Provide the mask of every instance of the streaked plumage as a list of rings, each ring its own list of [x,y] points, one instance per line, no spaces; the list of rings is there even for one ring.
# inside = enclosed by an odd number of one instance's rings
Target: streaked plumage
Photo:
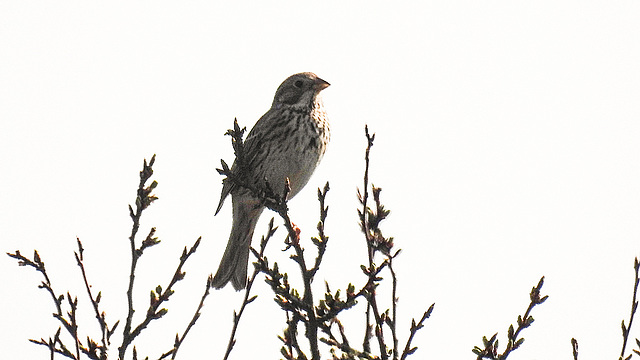
[[[245,155],[247,166],[246,180],[259,184],[266,178],[273,190],[281,194],[284,189],[285,178],[289,178],[291,189],[289,198],[295,196],[306,184],[323,156],[330,136],[327,118],[319,93],[330,84],[311,73],[307,72],[293,75],[286,79],[277,90],[271,107],[257,122],[249,133],[245,141]],[[228,243],[213,282],[214,288],[223,288],[229,281],[237,291],[246,287],[249,248],[256,224],[264,208],[260,204],[259,200],[253,197],[248,190],[239,187],[229,180],[225,180],[216,214],[220,211],[226,197],[231,193],[233,212],[233,223]],[[235,162],[231,170],[236,170]]]

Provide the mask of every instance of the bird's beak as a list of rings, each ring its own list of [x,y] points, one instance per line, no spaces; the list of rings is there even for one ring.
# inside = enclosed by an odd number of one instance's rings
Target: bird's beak
[[[317,91],[321,91],[331,85],[326,81],[320,78],[317,78],[315,81],[314,87]]]

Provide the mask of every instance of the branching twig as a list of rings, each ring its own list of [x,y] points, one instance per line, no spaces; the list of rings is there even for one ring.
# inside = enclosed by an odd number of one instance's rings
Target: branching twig
[[[18,260],[18,265],[32,267],[37,271],[41,273],[44,279],[38,287],[47,291],[50,295],[56,306],[56,312],[53,313],[53,317],[59,321],[72,338],[74,342],[75,354],[70,351],[60,339],[61,328],[58,329],[54,338],[47,341],[43,339],[39,340],[30,339],[30,342],[45,346],[50,349],[51,357],[55,352],[69,358],[79,360],[81,350],[85,353],[92,359],[98,359],[97,355],[95,355],[88,351],[78,338],[78,327],[76,320],[77,298],[73,299],[68,291],[66,298],[71,310],[67,312],[68,320],[62,310],[62,303],[65,298],[64,295],[56,295],[46,270],[44,262],[41,259],[37,251],[34,250],[33,260],[26,258],[17,250],[14,254],[7,253],[7,255]]]
[[[340,359],[335,353],[335,348],[339,349],[342,353],[347,354],[349,359],[355,359],[378,360],[378,357],[367,352],[360,351],[351,347],[348,341],[345,333],[344,328],[340,321],[336,318],[332,323],[336,323],[340,332],[341,340],[337,340],[329,331],[330,337],[329,339],[323,338],[319,339],[323,342],[332,347],[331,352],[333,356],[333,359]]]
[[[62,311],[61,304],[63,300],[64,296],[63,295],[57,296],[53,290],[51,284],[51,282],[46,272],[45,265],[38,254],[37,250],[34,250],[33,260],[28,259],[21,254],[19,250],[16,250],[14,254],[7,253],[7,255],[18,260],[18,266],[26,266],[33,267],[37,271],[41,273],[45,280],[38,287],[46,290],[51,296],[55,304],[56,308],[56,314],[62,317]]]
[[[67,292],[66,301],[69,311],[63,312],[65,296],[56,294],[52,287],[51,282],[38,252],[34,251],[33,260],[26,258],[17,251],[9,256],[18,260],[19,265],[32,267],[42,274],[45,279],[38,287],[47,290],[55,304],[56,310],[52,315],[62,324],[53,338],[36,340],[31,339],[30,342],[48,347],[52,360],[55,354],[59,354],[70,359],[79,360],[81,353],[93,360],[106,360],[111,338],[120,321],[115,322],[111,328],[107,325],[105,312],[101,312],[99,308],[102,293],[100,292],[94,297],[84,264],[84,249],[81,242],[77,237],[78,251],[74,252],[76,263],[80,270],[85,288],[99,324],[101,331],[101,343],[94,341],[90,336],[86,336],[86,345],[80,340],[77,320],[78,299]],[[199,237],[189,250],[185,247],[176,270],[165,291],[160,285],[151,294],[151,298],[145,319],[132,330],[133,315],[135,311],[133,305],[133,288],[137,261],[145,249],[159,243],[155,235],[155,228],[151,228],[145,239],[137,248],[135,238],[138,232],[142,213],[157,197],[151,193],[157,185],[156,180],[146,187],[147,182],[153,174],[154,155],[149,162],[144,161],[136,198],[136,211],[129,205],[129,211],[133,224],[129,239],[131,250],[131,261],[127,294],[128,310],[123,336],[122,345],[118,347],[119,359],[123,359],[127,348],[132,342],[151,321],[162,317],[168,311],[159,307],[173,295],[173,288],[176,283],[184,278],[185,274],[181,269],[187,260],[196,250],[201,240]],[[200,314],[204,299],[208,294],[208,287],[193,317],[182,337],[177,337],[173,349],[162,357],[172,354],[174,358],[180,345]],[[63,343],[60,336],[63,327],[74,342],[73,351]],[[134,345],[133,350],[133,358],[137,360],[137,351]],[[211,285],[209,280],[206,285]]]
[[[311,288],[313,278],[319,267],[326,245],[327,238],[324,234],[324,220],[327,210],[324,206],[324,197],[328,189],[328,183],[325,187],[324,193],[320,193],[318,197],[322,196],[321,204],[323,216],[318,226],[319,232],[319,238],[314,239],[314,243],[318,248],[318,255],[312,268],[308,268],[304,255],[304,250],[300,244],[299,231],[293,224],[288,213],[287,199],[291,190],[289,180],[285,179],[284,190],[281,195],[273,191],[271,185],[265,179],[262,184],[252,183],[248,177],[242,175],[248,172],[246,159],[244,157],[244,146],[242,138],[246,128],[240,129],[236,119],[234,122],[234,128],[229,130],[226,134],[232,136],[232,143],[236,157],[233,167],[229,168],[225,161],[221,161],[222,168],[216,170],[221,174],[226,176],[225,182],[229,181],[233,182],[233,186],[238,186],[249,190],[253,196],[260,200],[263,205],[279,214],[282,219],[289,235],[285,241],[287,248],[293,248],[295,252],[291,257],[299,266],[303,281],[304,293],[301,299],[295,294],[291,294],[292,302],[301,305],[301,309],[304,309],[305,317],[294,313],[288,329],[292,330],[291,326],[299,320],[303,321],[306,327],[306,335],[309,340],[312,358],[319,359],[320,355],[317,338],[319,325],[315,315],[313,294]],[[280,279],[277,269],[271,272],[264,261],[260,268],[268,275],[272,275],[277,280],[271,284],[275,292],[281,296],[289,290],[276,290],[280,284]],[[233,337],[237,326],[238,315],[234,314],[234,328],[227,350],[227,355],[235,342]],[[248,290],[245,296],[245,303],[248,299]],[[285,299],[290,295],[286,295],[281,299]]]
[[[122,346],[118,349],[123,356],[126,349],[139,334],[148,326],[151,321],[159,319],[165,315],[168,311],[166,308],[159,309],[162,304],[169,299],[174,292],[173,287],[176,283],[184,278],[185,274],[181,269],[187,260],[196,250],[200,243],[201,239],[199,237],[190,249],[184,248],[177,268],[172,278],[164,291],[160,285],[150,292],[150,304],[147,310],[145,319],[135,327],[132,331],[124,334]]]
[[[234,325],[225,356],[225,360],[235,343],[235,334],[244,306],[256,298],[249,296],[249,291],[258,271],[266,273],[266,280],[274,292],[276,302],[287,315],[287,327],[280,339],[284,343],[281,352],[285,359],[308,359],[297,340],[298,324],[303,323],[305,327],[305,336],[308,340],[312,359],[320,359],[319,340],[331,346],[332,355],[336,348],[351,356],[367,359],[377,359],[376,355],[370,354],[368,340],[374,327],[382,359],[388,359],[392,352],[395,360],[400,356],[396,329],[397,319],[397,277],[391,263],[400,251],[392,252],[393,238],[384,238],[378,224],[390,214],[380,202],[380,188],[372,187],[376,208],[371,210],[368,203],[369,193],[368,175],[369,171],[369,155],[375,135],[370,135],[365,126],[368,144],[365,157],[364,191],[359,195],[362,208],[359,212],[362,230],[367,241],[368,266],[361,266],[367,278],[366,283],[357,293],[353,285],[349,284],[345,298],[341,298],[340,291],[332,293],[327,283],[324,298],[315,305],[311,284],[320,267],[329,239],[324,230],[328,209],[324,201],[329,188],[328,182],[322,190],[318,189],[318,198],[320,205],[320,220],[317,226],[318,236],[311,239],[318,251],[312,267],[308,267],[305,250],[300,241],[300,230],[291,222],[286,201],[290,190],[287,178],[282,195],[274,192],[267,181],[256,182],[242,175],[250,171],[244,158],[243,130],[234,120],[234,128],[226,131],[231,137],[236,158],[231,168],[223,161],[219,173],[226,176],[225,184],[246,189],[265,206],[279,214],[287,229],[286,250],[293,248],[294,254],[290,256],[296,263],[302,276],[302,296],[289,282],[288,274],[281,273],[276,262],[271,266],[261,252],[252,251],[257,258],[256,271],[250,281],[239,313],[234,313]],[[367,298],[367,314],[373,313],[375,327],[371,325],[368,314],[366,333],[362,351],[351,348],[337,316],[340,312],[353,307],[360,296]],[[381,312],[377,304],[376,289],[382,279],[379,274],[388,266],[391,273],[392,283],[392,309]],[[410,345],[413,338],[431,312],[433,305],[418,323],[413,322],[405,350],[402,355],[403,359],[417,350]],[[393,340],[392,348],[387,346],[384,339],[384,326],[389,326]],[[332,335],[331,324],[338,324],[341,340]],[[386,257],[379,266],[375,264],[375,252],[379,252]],[[326,334],[328,338],[318,338],[318,330]]]
[[[135,273],[137,262],[143,251],[147,247],[157,244],[159,241],[153,237],[156,228],[151,229],[145,241],[149,240],[145,245],[144,241],[139,249],[136,249],[135,238],[139,229],[141,214],[158,197],[150,194],[157,185],[157,181],[153,181],[149,187],[145,187],[146,183],[153,174],[152,167],[155,161],[155,153],[147,164],[146,158],[143,163],[143,169],[140,173],[140,182],[137,190],[136,205],[136,212],[129,204],[129,212],[133,222],[132,230],[129,238],[131,253],[131,263],[129,277],[129,283],[127,292],[128,308],[128,313],[123,332],[123,343],[119,350],[119,359],[124,360],[126,349],[132,340],[131,335],[131,330],[134,311],[133,302],[133,288],[135,277]]]
[[[506,349],[502,354],[498,354],[498,348],[497,333],[493,335],[490,339],[483,337],[484,348],[476,347],[472,350],[474,354],[476,354],[478,360],[485,359],[492,359],[505,360],[511,352],[515,350],[524,342],[524,338],[518,338],[519,333],[524,329],[528,327],[534,322],[534,318],[529,314],[535,306],[543,303],[547,300],[548,296],[541,296],[540,291],[544,281],[544,275],[540,280],[536,287],[533,287],[530,294],[530,303],[523,316],[518,316],[517,322],[518,326],[515,332],[513,325],[510,325],[508,332],[508,341]]]
[[[375,250],[373,240],[370,235],[369,222],[367,218],[368,209],[368,199],[369,195],[368,191],[369,183],[369,154],[375,138],[375,134],[370,135],[367,126],[365,126],[365,133],[367,140],[367,147],[365,153],[365,165],[363,193],[358,192],[358,197],[363,209],[358,211],[361,224],[361,229],[365,235],[368,252],[368,267],[365,272],[369,277],[369,281],[373,286],[367,294],[368,307],[366,314],[366,319],[365,338],[363,344],[364,351],[369,351],[370,347],[369,342],[372,326],[370,323],[370,311],[372,311],[376,322],[375,329],[375,335],[377,339],[380,350],[381,356],[383,360],[388,358],[387,348],[384,342],[384,334],[382,328],[383,320],[378,309],[374,282],[375,272],[374,256]]]
[[[300,244],[299,233],[292,234],[290,230],[288,246],[289,245],[294,248],[295,252],[291,257],[299,266],[303,281],[304,293],[302,300],[305,306],[307,319],[304,322],[306,329],[305,335],[309,341],[311,354],[313,360],[319,360],[320,356],[318,344],[318,323],[314,309],[314,301],[311,286],[313,279],[313,272],[307,267],[304,255],[304,250]],[[286,218],[283,216],[286,226],[290,221],[287,214]]]
[[[388,323],[392,330],[393,336],[395,333],[393,321],[387,322],[388,314],[381,313],[378,306],[376,292],[377,283],[382,279],[377,276],[382,269],[388,265],[388,260],[383,261],[379,268],[375,264],[375,253],[379,250],[378,243],[386,241],[377,227],[379,223],[388,213],[383,210],[382,213],[377,212],[374,214],[369,207],[368,202],[369,194],[368,190],[369,182],[370,151],[373,145],[375,138],[375,134],[370,135],[367,126],[365,126],[365,133],[367,140],[367,147],[365,153],[364,187],[362,193],[358,189],[358,197],[363,209],[358,211],[361,225],[361,229],[365,236],[367,246],[368,260],[368,266],[363,268],[364,273],[369,277],[368,284],[365,295],[367,299],[366,326],[363,347],[367,352],[370,349],[369,340],[371,336],[370,330],[373,329],[379,347],[380,355],[383,360],[388,359],[389,355],[389,351],[384,339],[383,323]],[[374,197],[379,196],[379,188],[373,187]],[[375,326],[371,325],[370,317],[371,312],[375,321]],[[376,210],[380,210],[378,198]]]
[[[399,255],[401,250],[393,251],[394,243],[393,237],[384,237],[379,225],[391,213],[382,206],[380,198],[381,188],[372,185],[371,189],[375,206],[369,207],[369,177],[370,153],[376,134],[370,135],[367,127],[364,128],[367,141],[365,156],[364,187],[362,191],[358,190],[358,196],[362,209],[358,211],[361,229],[365,236],[368,255],[368,264],[361,267],[368,279],[367,283],[358,294],[363,294],[367,300],[365,335],[363,343],[364,352],[370,353],[370,339],[375,336],[382,359],[387,359],[392,355],[394,360],[396,360],[401,356],[403,359],[415,352],[417,348],[411,348],[410,344],[417,331],[423,327],[423,323],[433,310],[433,304],[429,309],[418,324],[412,324],[410,337],[405,347],[405,351],[401,355],[399,349],[399,341],[397,331],[397,287],[398,281],[396,273],[393,267],[393,260]],[[379,275],[384,268],[388,268],[391,276],[391,309],[380,311],[376,290],[382,279]],[[384,336],[384,324],[389,328],[392,340],[392,347],[388,346]],[[380,265],[376,265],[375,253],[379,253],[385,258]],[[374,324],[371,323],[371,316],[373,316]]]

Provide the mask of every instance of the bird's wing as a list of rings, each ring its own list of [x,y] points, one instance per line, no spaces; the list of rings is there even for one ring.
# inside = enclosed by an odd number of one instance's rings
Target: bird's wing
[[[259,164],[263,162],[269,151],[265,151],[264,146],[272,141],[276,129],[275,124],[280,117],[281,112],[272,107],[257,121],[247,136],[244,143],[244,153],[248,172],[254,181],[261,181],[265,174],[258,174],[256,171],[259,166]]]
[[[272,108],[263,115],[260,118],[253,127],[247,136],[244,143],[245,157],[248,164],[251,164],[258,152],[261,152],[262,142],[268,134],[273,126],[272,124],[277,116],[277,112]]]
[[[263,115],[256,123],[247,136],[244,142],[244,153],[249,173],[247,176],[259,177],[260,175],[254,173],[254,169],[264,158],[267,155],[262,148],[265,137],[272,131],[273,126],[273,122],[277,119],[279,114],[276,110],[272,108]],[[220,211],[226,198],[237,186],[228,178],[223,181],[223,186],[220,201],[216,211],[216,215]],[[231,169],[232,173],[237,173],[235,160]],[[259,181],[258,178],[253,180]]]

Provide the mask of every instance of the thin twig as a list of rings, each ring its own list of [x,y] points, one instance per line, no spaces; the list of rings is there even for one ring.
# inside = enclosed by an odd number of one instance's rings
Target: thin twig
[[[327,181],[323,189],[318,188],[317,192],[320,209],[320,219],[317,225],[318,237],[313,237],[312,241],[318,249],[318,254],[316,257],[314,265],[310,270],[310,274],[312,278],[318,270],[322,261],[327,245],[329,238],[325,235],[324,229],[329,207],[325,205],[325,201],[327,193],[330,190],[329,183]]]
[[[294,342],[296,346],[299,354],[300,350],[297,341],[293,341],[296,337],[296,335],[286,334],[286,337],[281,339],[285,344],[287,348],[287,355],[291,358],[293,358],[292,353],[293,355]],[[289,332],[292,330],[291,325],[291,321],[292,321],[290,313],[290,311],[285,311],[286,317],[286,322],[288,325]]]
[[[578,343],[576,339],[574,338],[572,338],[571,341],[573,357],[574,360],[578,360]]]
[[[223,360],[227,360],[236,342],[235,336],[242,314],[244,313],[245,307],[256,299],[257,295],[250,297],[250,292],[253,284],[257,276],[260,272],[260,267],[255,263],[254,271],[247,284],[242,304],[237,314],[234,310],[233,325]],[[260,245],[260,251],[256,253],[255,249],[251,248],[252,252],[259,260],[264,258],[264,252],[268,242],[278,228],[274,226],[274,219],[272,218],[269,223],[269,227],[266,236],[263,236]]]
[[[505,360],[511,352],[517,349],[524,342],[524,338],[518,338],[519,333],[524,329],[529,327],[534,322],[534,318],[530,314],[530,313],[534,307],[545,302],[548,298],[548,296],[541,296],[540,291],[544,282],[544,275],[539,281],[537,286],[533,287],[530,293],[530,303],[523,316],[518,315],[517,323],[518,327],[514,330],[513,324],[509,326],[508,333],[508,341],[506,349],[502,354],[498,354],[498,348],[497,333],[493,335],[490,339],[483,337],[484,349],[477,346],[471,351],[477,355],[477,360],[480,360],[485,358],[494,359]]]
[[[100,348],[101,353],[100,355],[100,359],[105,360],[107,359],[106,351],[108,347],[108,339],[107,334],[109,333],[109,329],[106,323],[104,313],[101,314],[99,310],[99,302],[102,294],[99,292],[96,299],[94,298],[87,277],[83,261],[83,254],[84,250],[81,242],[79,238],[77,238],[78,252],[74,252],[75,257],[77,264],[81,271],[86,290],[93,308],[100,327],[102,336],[101,339],[102,345]],[[118,322],[113,327],[117,326]]]
[[[414,353],[417,349],[417,347],[411,347],[411,343],[418,330],[424,327],[424,321],[429,318],[434,308],[435,304],[432,304],[429,308],[423,315],[416,325],[415,319],[412,319],[412,324],[410,330],[410,335],[408,339],[401,357],[401,360],[405,360],[408,356]]]
[[[392,264],[393,258],[399,253],[399,249],[394,256],[388,256],[388,266],[391,274],[392,280],[392,295],[391,293],[392,301],[392,313],[391,320],[388,324],[391,330],[393,342],[393,356],[394,360],[398,360],[398,350],[397,323],[397,303],[398,299],[396,293],[397,295],[397,278],[394,270]]]
[[[72,300],[69,292],[67,292],[67,298],[71,311],[67,314],[70,316],[72,333],[73,338],[76,351],[76,358],[80,360],[80,342],[78,338],[78,328],[76,316],[77,306],[78,302],[76,297]]]
[[[638,301],[636,300],[638,287],[640,280],[639,275],[640,265],[637,256],[634,261],[634,268],[635,272],[634,287],[629,323],[628,327],[625,326],[624,320],[622,320],[621,327],[622,328],[623,342],[619,360],[623,360],[628,338],[632,324],[638,305]],[[630,355],[625,359],[630,359],[632,355]]]
[[[200,312],[203,307],[205,299],[206,299],[210,292],[211,284],[213,280],[213,276],[210,274],[207,279],[204,293],[194,314],[188,325],[182,335],[176,334],[176,336],[173,349],[161,355],[158,360],[164,359],[170,355],[172,360],[176,358],[179,349],[190,330],[195,324],[198,319],[200,318],[201,314]]]

